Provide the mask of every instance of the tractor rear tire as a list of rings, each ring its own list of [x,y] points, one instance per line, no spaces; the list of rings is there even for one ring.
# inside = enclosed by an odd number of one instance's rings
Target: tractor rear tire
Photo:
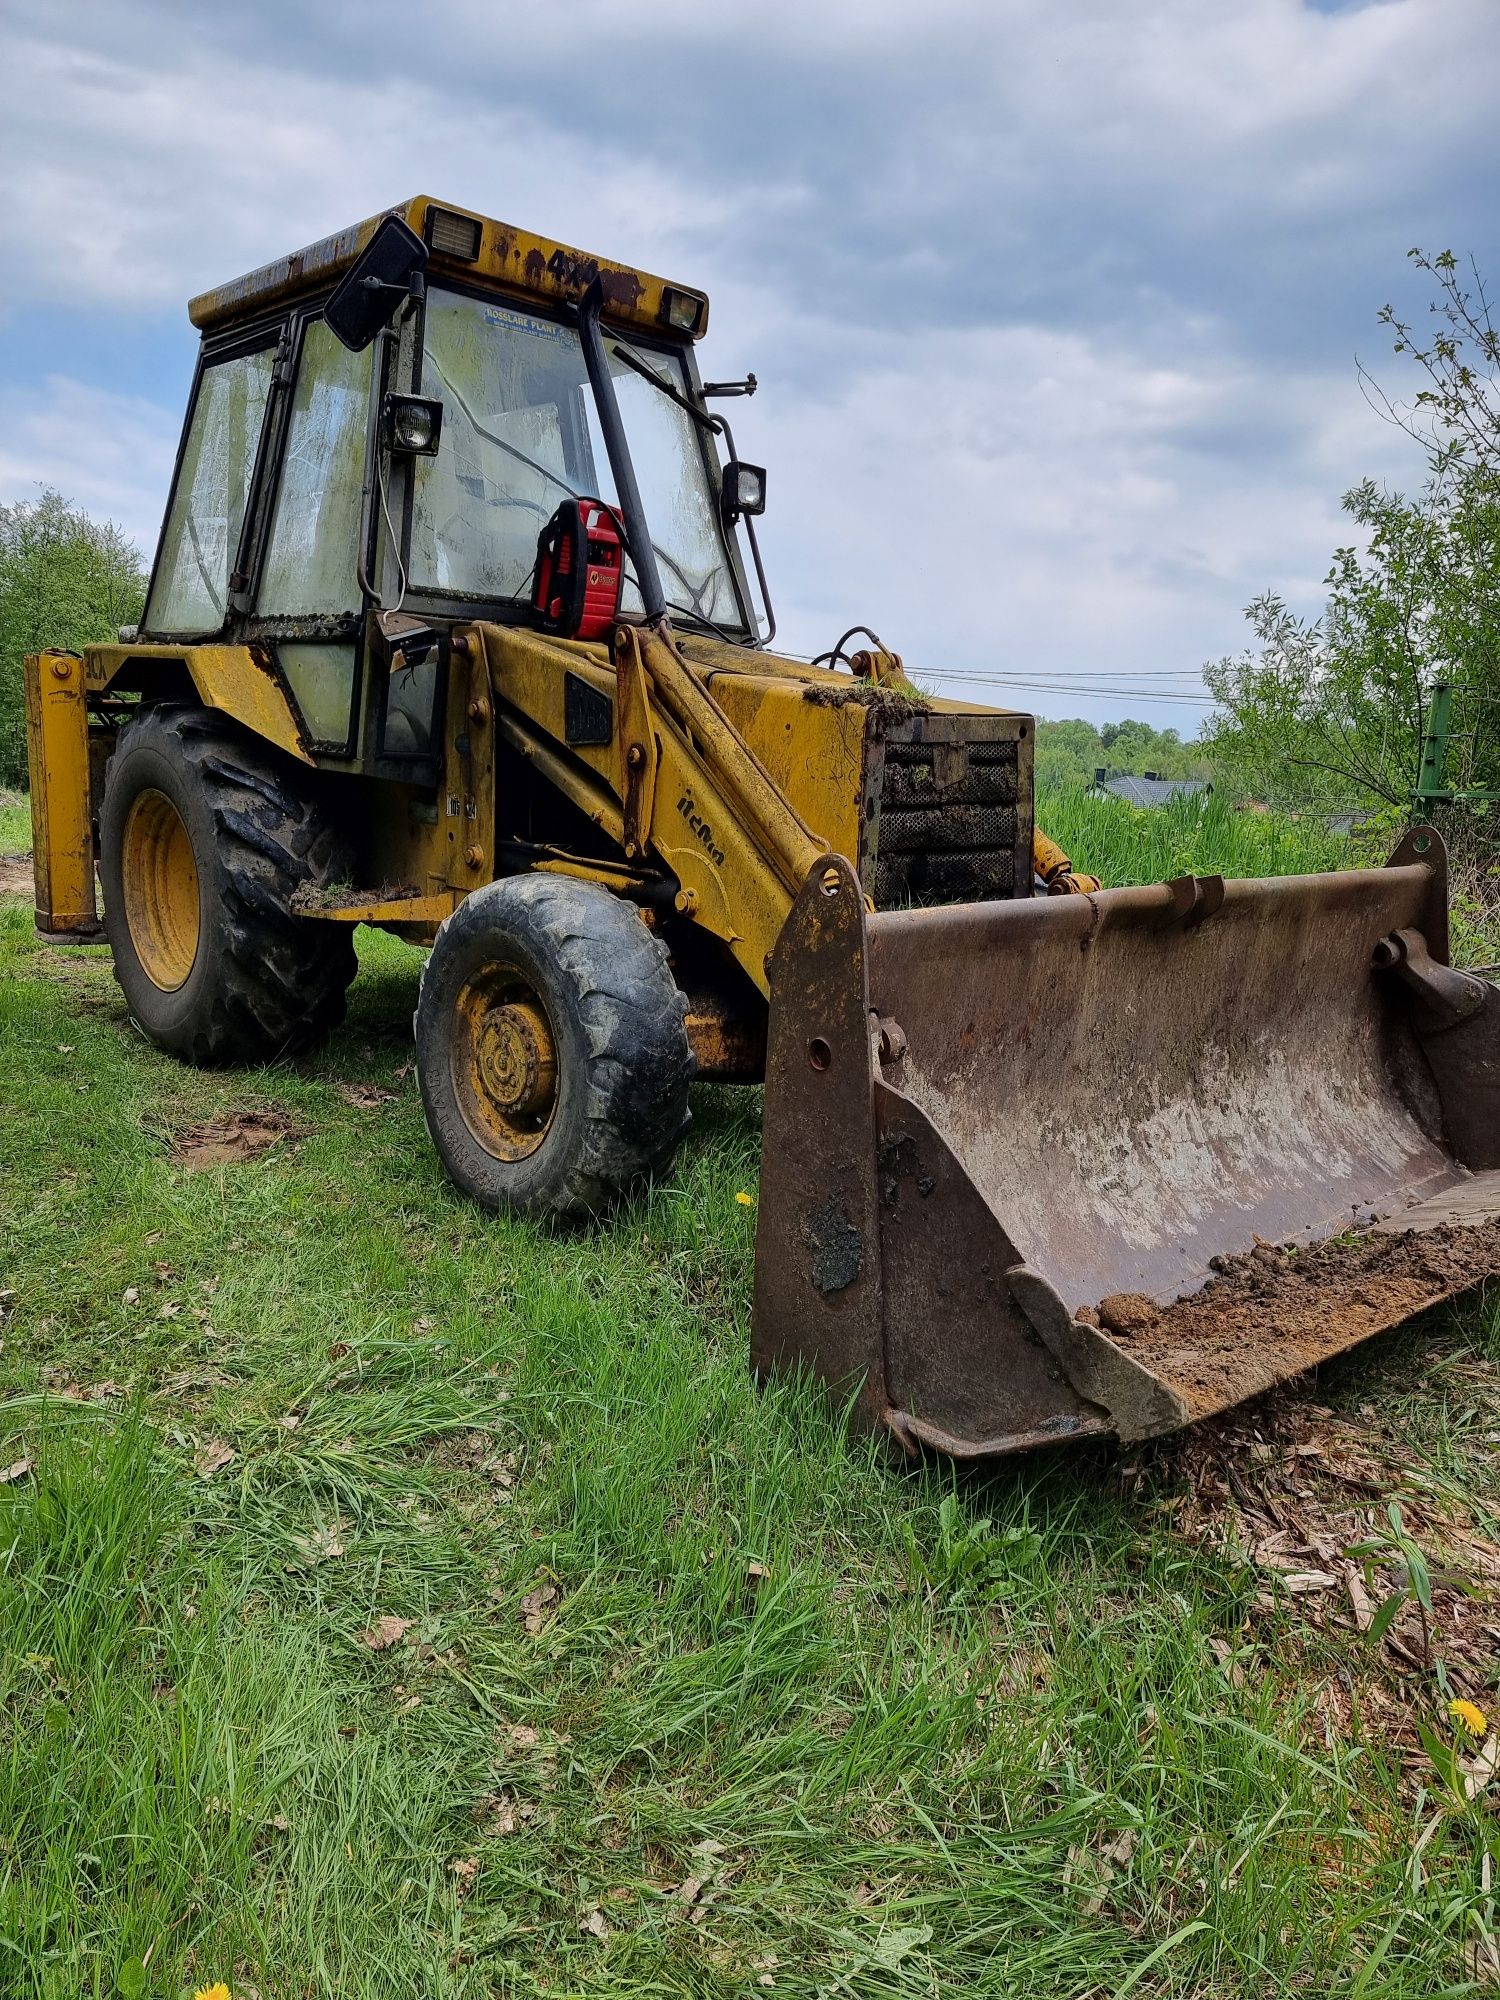
[[[319,890],[348,873],[349,851],[319,800],[315,779],[214,711],[182,707],[150,707],[125,727],[108,765],[98,828],[105,928],[131,1018],[154,1043],[198,1065],[260,1064],[307,1048],[340,1020],[357,964],[350,927],[297,914],[292,903],[297,890]]]
[[[472,893],[443,924],[423,972],[414,1024],[418,1077],[429,1131],[448,1173],[461,1189],[489,1209],[566,1218],[599,1213],[633,1183],[666,1167],[690,1121],[689,1086],[695,1066],[684,1023],[688,1003],[673,978],[666,950],[632,906],[595,884],[538,873],[496,881]]]

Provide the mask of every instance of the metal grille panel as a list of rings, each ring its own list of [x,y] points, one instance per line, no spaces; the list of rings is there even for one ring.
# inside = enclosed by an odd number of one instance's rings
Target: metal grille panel
[[[932,747],[924,744],[887,744],[882,800],[883,812],[937,805],[943,807],[1016,803],[1017,793],[1016,746],[1012,743],[967,745],[968,774],[940,790],[935,776]]]
[[[1013,740],[958,743],[886,742],[871,892],[877,908],[990,900],[1015,895],[1019,780],[1017,743]]]

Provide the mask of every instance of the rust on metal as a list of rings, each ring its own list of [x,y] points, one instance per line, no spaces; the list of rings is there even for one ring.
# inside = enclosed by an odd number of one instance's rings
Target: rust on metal
[[[876,916],[870,923],[871,984],[880,1006],[900,1018],[909,1040],[902,1089],[933,1116],[986,1199],[1003,1215],[1023,1261],[1046,1271],[1074,1308],[1123,1291],[1174,1299],[1204,1282],[1214,1257],[1265,1241],[1310,1240],[1342,1231],[1451,1182],[1462,1172],[1440,1139],[1431,1081],[1409,1031],[1399,1028],[1369,966],[1376,943],[1415,918],[1427,886],[1418,867],[1227,883],[1216,915],[1192,923],[1172,885]]]
[[[708,301],[697,291],[534,235],[498,220],[420,194],[190,300],[188,311],[192,324],[205,331],[277,306],[298,295],[332,284],[350,268],[387,215],[397,214],[421,237],[433,210],[465,218],[476,226],[477,243],[473,257],[456,257],[433,245],[430,272],[484,285],[519,289],[549,299],[576,299],[597,277],[603,288],[606,308],[613,317],[656,328],[668,289],[686,293],[700,302],[692,337],[700,338],[708,325]]]
[[[842,1394],[851,1394],[866,1425],[879,1425],[887,1408],[882,1361],[875,1139],[871,1115],[875,1073],[865,981],[863,896],[848,861],[828,854],[813,866],[787,920],[774,957],[765,1090],[765,1156],[757,1218],[755,1311],[751,1357],[759,1374],[806,1360]]]
[[[1138,889],[868,913],[844,876],[824,901],[815,872],[774,955],[754,1337],[760,1366],[802,1364],[842,1385],[862,1373],[861,1413],[904,1444],[979,1456],[1108,1432],[1127,1439],[1155,1435],[1245,1398],[1489,1276],[1500,1276],[1500,991],[1447,967],[1442,843],[1426,829],[1383,869],[1260,881],[1193,878]]]
[[[757,1082],[764,1076],[767,1044],[765,1008],[737,1006],[721,986],[688,991],[688,1009],[684,1024],[695,1060],[697,1080],[704,1082]]]
[[[1375,965],[1399,978],[1413,998],[1411,1022],[1443,1100],[1447,1138],[1460,1162],[1476,1171],[1500,1168],[1500,990],[1480,976],[1455,970],[1432,957],[1421,931],[1406,928],[1381,941],[1375,950]]]

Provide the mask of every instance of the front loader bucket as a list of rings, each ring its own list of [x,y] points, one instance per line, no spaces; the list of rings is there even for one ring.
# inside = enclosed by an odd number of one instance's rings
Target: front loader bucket
[[[1097,893],[869,914],[848,864],[831,856],[808,879],[774,951],[753,1332],[757,1369],[802,1364],[849,1393],[865,1422],[961,1456],[991,1455],[1092,1434],[1132,1439],[1163,1433],[1248,1397],[1500,1271],[1500,989],[1447,968],[1445,857],[1436,834],[1420,829],[1384,869],[1266,880],[1193,880]]]

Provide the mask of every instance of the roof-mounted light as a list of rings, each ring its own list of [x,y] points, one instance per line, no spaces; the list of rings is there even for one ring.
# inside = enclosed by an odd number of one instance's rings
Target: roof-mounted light
[[[435,207],[428,210],[425,232],[426,240],[433,253],[458,261],[471,263],[477,261],[481,247],[482,223],[480,218]]]
[[[661,322],[676,331],[696,335],[702,323],[705,301],[702,296],[672,287],[664,287],[660,315]]]

